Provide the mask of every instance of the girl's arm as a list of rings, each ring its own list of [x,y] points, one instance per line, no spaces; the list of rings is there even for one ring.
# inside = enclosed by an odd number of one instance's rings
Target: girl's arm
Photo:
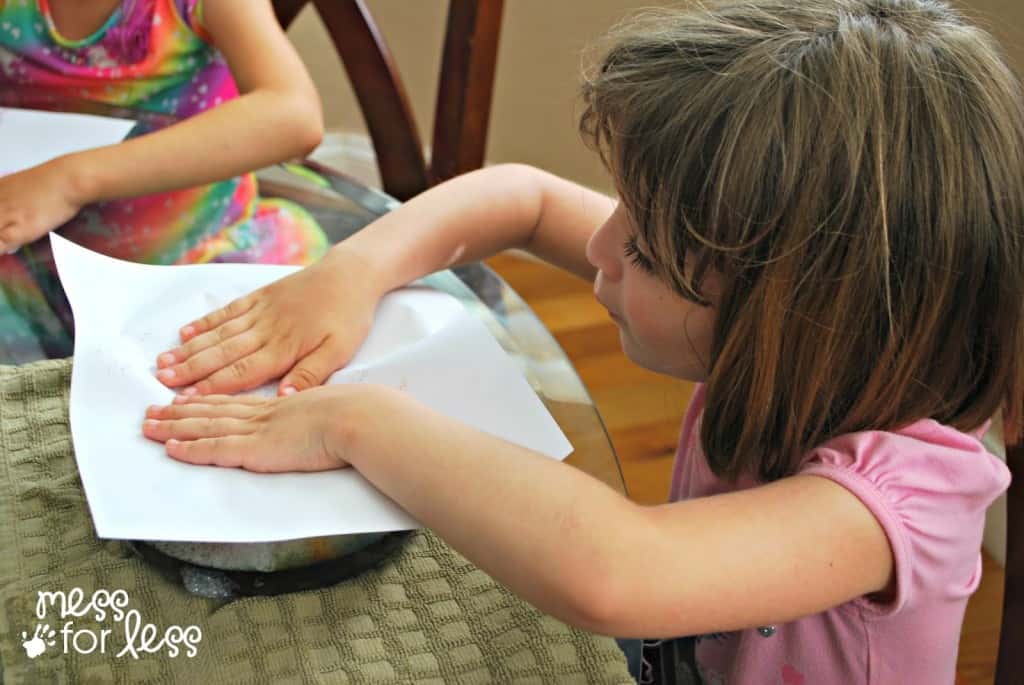
[[[618,637],[670,637],[732,630],[785,622],[829,609],[854,598],[886,589],[894,563],[886,535],[870,511],[852,493],[828,479],[799,475],[745,491],[652,507],[634,504],[588,474],[483,433],[402,398],[388,402],[362,426],[353,426],[345,456],[364,477],[491,576],[540,609],[578,627]]]
[[[394,389],[344,384],[322,387],[287,398],[199,397],[148,411],[143,433],[164,443],[170,456],[189,463],[239,467],[262,472],[328,469],[349,463],[381,491],[495,579],[542,610],[580,628],[621,637],[671,637],[768,625],[820,612],[852,599],[887,589],[894,569],[886,534],[866,506],[846,489],[822,477],[796,476],[740,492],[653,507],[638,506],[583,472],[506,442],[437,413]]]
[[[587,261],[585,251],[589,238],[614,210],[615,202],[608,197],[544,171],[524,165],[506,164],[472,172],[447,182],[416,197],[335,247],[333,251],[357,255],[375,269],[384,292],[403,286],[421,277],[441,269],[486,258],[506,249],[519,248],[587,280],[594,279],[597,269]]]
[[[376,304],[384,294],[439,269],[488,256],[506,248],[519,247],[585,278],[593,278],[595,268],[586,261],[585,248],[590,236],[614,209],[614,200],[540,170],[521,165],[499,165],[457,177],[418,196],[335,247],[319,264],[256,291],[182,328],[182,345],[159,356],[157,378],[171,388],[194,388],[199,394],[230,393],[248,389],[283,376],[278,389],[305,389],[322,383],[331,373],[349,361],[368,331]]]
[[[269,0],[204,0],[204,23],[215,44],[225,57],[241,93],[239,97],[160,131],[113,145],[68,155],[0,180],[0,250],[10,250],[35,239],[70,219],[81,207],[95,202],[196,186],[236,176],[282,160],[305,155],[314,149],[323,136],[319,97],[301,61],[276,21]]]
[[[204,0],[203,22],[216,48],[222,53],[239,88],[239,97],[163,130],[122,143],[73,155],[68,162],[77,184],[84,189],[86,202],[141,195],[200,185],[235,176],[284,160],[309,154],[322,139],[322,117],[319,97],[303,64],[277,22],[269,0]]]

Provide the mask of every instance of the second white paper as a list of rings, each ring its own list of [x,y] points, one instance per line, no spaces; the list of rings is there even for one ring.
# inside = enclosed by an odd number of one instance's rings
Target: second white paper
[[[0,176],[25,170],[63,155],[121,142],[135,125],[134,121],[101,116],[20,109],[0,107],[0,148],[3,152],[3,157],[0,161]]]

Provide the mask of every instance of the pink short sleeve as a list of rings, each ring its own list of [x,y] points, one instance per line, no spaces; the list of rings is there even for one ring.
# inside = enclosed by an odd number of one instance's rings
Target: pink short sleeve
[[[977,438],[931,420],[922,420],[894,432],[868,431],[840,436],[812,451],[800,474],[823,476],[845,487],[861,500],[885,530],[895,559],[896,593],[883,604],[864,599],[860,603],[871,616],[888,616],[925,602],[965,598],[973,592],[980,579],[980,547],[986,509],[1009,485],[1009,472],[1004,463],[989,453]]]

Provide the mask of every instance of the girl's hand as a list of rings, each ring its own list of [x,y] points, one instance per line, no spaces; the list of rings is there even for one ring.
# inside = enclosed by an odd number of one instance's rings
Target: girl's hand
[[[157,378],[169,387],[184,387],[184,394],[228,394],[246,390],[283,376],[277,391],[282,395],[320,385],[332,373],[349,361],[369,332],[382,290],[375,286],[373,273],[366,263],[335,248],[320,262],[253,292],[206,316],[183,327],[180,332],[182,345],[159,355]]]
[[[375,386],[343,384],[317,388],[294,396],[271,398],[252,396],[178,396],[172,405],[149,407],[143,426],[143,434],[148,438],[165,444],[167,454],[177,460],[194,464],[241,468],[256,472],[310,472],[337,469],[348,465],[347,453],[353,428],[362,424],[358,413],[369,411],[384,411],[380,401],[387,397],[388,389]]]
[[[41,237],[71,219],[87,201],[79,192],[70,169],[69,158],[59,158],[44,164],[0,178],[0,252],[10,252]]]

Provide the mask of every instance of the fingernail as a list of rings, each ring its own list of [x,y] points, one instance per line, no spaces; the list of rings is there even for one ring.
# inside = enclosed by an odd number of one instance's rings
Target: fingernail
[[[182,394],[174,396],[173,403],[178,404],[183,403],[188,401],[189,396]]]
[[[173,364],[176,360],[175,356],[171,352],[167,352],[160,355],[157,360],[159,365],[164,365]]]
[[[189,325],[182,328],[180,332],[183,337],[187,337],[192,335],[195,330],[193,326]]]
[[[167,447],[176,446],[179,444],[179,441],[175,439],[168,439],[165,443]]]
[[[158,425],[159,421],[151,419],[148,419],[144,421],[144,427],[152,428]]]
[[[199,392],[195,386],[190,386],[181,391],[181,394],[186,397],[190,397],[195,395]]]
[[[175,371],[172,369],[164,369],[157,372],[157,377],[162,380],[167,381],[173,380],[175,377]]]
[[[296,394],[298,390],[292,386],[287,386],[282,389],[282,394],[286,396]]]

